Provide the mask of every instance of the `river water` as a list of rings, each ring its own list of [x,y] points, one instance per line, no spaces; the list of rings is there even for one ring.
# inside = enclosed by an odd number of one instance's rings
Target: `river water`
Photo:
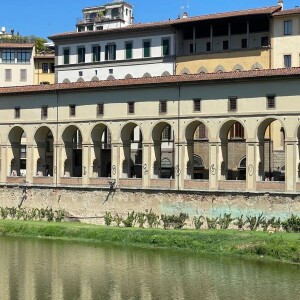
[[[173,299],[228,299],[232,300],[265,299],[300,299],[300,266],[277,263],[270,263],[259,261],[242,260],[237,258],[221,257],[214,255],[203,255],[162,250],[151,250],[105,246],[96,244],[53,240],[1,237],[0,242],[0,300],[12,300],[23,299],[27,300],[62,299],[74,300],[79,299],[85,300],[94,299]]]

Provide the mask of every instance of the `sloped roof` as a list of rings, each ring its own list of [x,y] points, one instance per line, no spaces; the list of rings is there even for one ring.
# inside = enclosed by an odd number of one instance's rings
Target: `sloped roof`
[[[135,88],[141,86],[147,86],[156,87],[169,85],[188,84],[199,84],[207,82],[231,81],[236,80],[244,80],[249,81],[253,79],[284,78],[300,78],[300,67],[296,68],[289,68],[245,71],[217,73],[196,74],[190,75],[176,75],[159,77],[136,78],[113,80],[108,80],[94,81],[70,83],[66,83],[43,85],[20,86],[16,87],[4,87],[0,88],[0,95],[38,93],[79,90],[98,89]]]
[[[0,43],[0,48],[21,48],[30,49],[34,47],[34,44],[24,43]]]
[[[296,8],[285,10],[279,11],[273,14],[275,17],[278,16],[290,15],[295,14],[300,14],[300,8],[296,7],[298,8]]]

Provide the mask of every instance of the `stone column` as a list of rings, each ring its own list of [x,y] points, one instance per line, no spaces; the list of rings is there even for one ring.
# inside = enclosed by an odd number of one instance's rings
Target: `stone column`
[[[119,177],[121,173],[122,169],[122,163],[120,160],[120,153],[121,143],[119,142],[112,142],[111,145],[111,155],[112,159],[111,168],[111,177],[115,182],[116,187],[119,183]]]
[[[90,170],[89,165],[90,149],[90,145],[88,144],[82,144],[82,184],[84,185],[88,185],[89,183],[89,172]]]
[[[32,145],[27,145],[26,150],[26,182],[29,183],[33,183],[33,173],[35,169],[34,164],[34,146]]]
[[[56,185],[60,183],[60,177],[63,176],[63,165],[61,155],[61,148],[59,144],[54,144],[53,147],[53,172],[54,184]]]
[[[130,163],[131,159],[131,150],[130,152],[131,146],[130,148],[131,144],[130,141],[125,141],[121,146],[120,160],[121,170],[120,169],[121,178],[130,178],[131,176],[131,167]]]
[[[220,169],[220,165],[218,155],[219,157],[219,147],[220,147],[218,142],[210,142],[209,145],[209,186],[210,190],[217,190],[218,188],[219,173],[221,172]]]
[[[297,140],[296,140],[292,138],[286,138],[285,143],[285,175],[286,191],[292,192],[296,191],[296,187],[297,169]]]
[[[184,168],[185,154],[184,147],[183,143],[179,142],[180,143],[175,143],[174,156],[175,156],[174,163],[175,161],[174,168],[174,173],[175,185],[175,189],[182,190],[184,187],[184,182],[185,166]]]
[[[256,152],[258,148],[258,142],[250,139],[246,141],[246,189],[249,191],[254,191],[256,190],[256,186],[257,170],[258,165],[256,161],[257,157]]]
[[[8,160],[9,162],[7,155],[8,157],[8,153],[7,148],[6,146],[1,146],[1,178],[1,182],[6,182],[6,177],[12,175],[8,173],[11,171],[9,170],[8,169]]]
[[[142,184],[143,188],[148,188],[150,187],[151,169],[151,150],[152,144],[150,143],[143,143],[143,150],[142,168]]]

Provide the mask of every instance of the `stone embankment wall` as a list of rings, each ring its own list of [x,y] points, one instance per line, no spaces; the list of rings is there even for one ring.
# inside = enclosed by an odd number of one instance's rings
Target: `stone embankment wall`
[[[50,207],[54,210],[63,209],[70,213],[70,215],[80,218],[82,222],[98,224],[104,224],[103,216],[105,212],[117,213],[125,217],[127,213],[132,211],[139,212],[149,212],[152,208],[152,211],[159,215],[164,214],[171,215],[183,212],[189,214],[190,222],[194,216],[199,216],[216,217],[225,213],[231,213],[233,217],[245,216],[249,215],[253,216],[263,213],[268,217],[279,217],[284,220],[293,213],[300,216],[300,195],[278,194],[252,194],[234,193],[192,192],[150,191],[136,190],[110,190],[71,188],[47,188],[25,187],[0,187],[0,207],[17,207],[21,204],[24,208],[43,208]]]

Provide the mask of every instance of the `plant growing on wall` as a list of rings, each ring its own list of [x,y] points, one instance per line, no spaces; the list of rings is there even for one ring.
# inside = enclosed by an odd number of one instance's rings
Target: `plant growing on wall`
[[[155,214],[152,210],[152,208],[149,213],[146,214],[146,216],[147,222],[150,228],[156,227],[158,226],[160,222],[159,221],[159,216]]]
[[[231,213],[228,214],[224,213],[223,218],[220,214],[218,221],[218,223],[220,227],[220,229],[226,230],[234,219],[234,218],[231,217]]]
[[[136,215],[134,211],[130,212],[132,213],[128,213],[127,218],[122,221],[125,227],[133,227],[135,223],[136,219]]]
[[[193,219],[193,223],[195,227],[196,231],[197,230],[201,229],[201,227],[204,223],[205,218],[202,216],[198,216],[200,217],[195,216]]]
[[[145,213],[137,213],[137,221],[139,225],[140,228],[144,228],[144,225],[146,221],[146,217]]]
[[[214,218],[210,218],[206,217],[206,220],[208,229],[216,229],[218,224],[218,217]]]
[[[112,214],[109,212],[105,212],[104,219],[105,224],[106,226],[110,226],[113,220]]]

